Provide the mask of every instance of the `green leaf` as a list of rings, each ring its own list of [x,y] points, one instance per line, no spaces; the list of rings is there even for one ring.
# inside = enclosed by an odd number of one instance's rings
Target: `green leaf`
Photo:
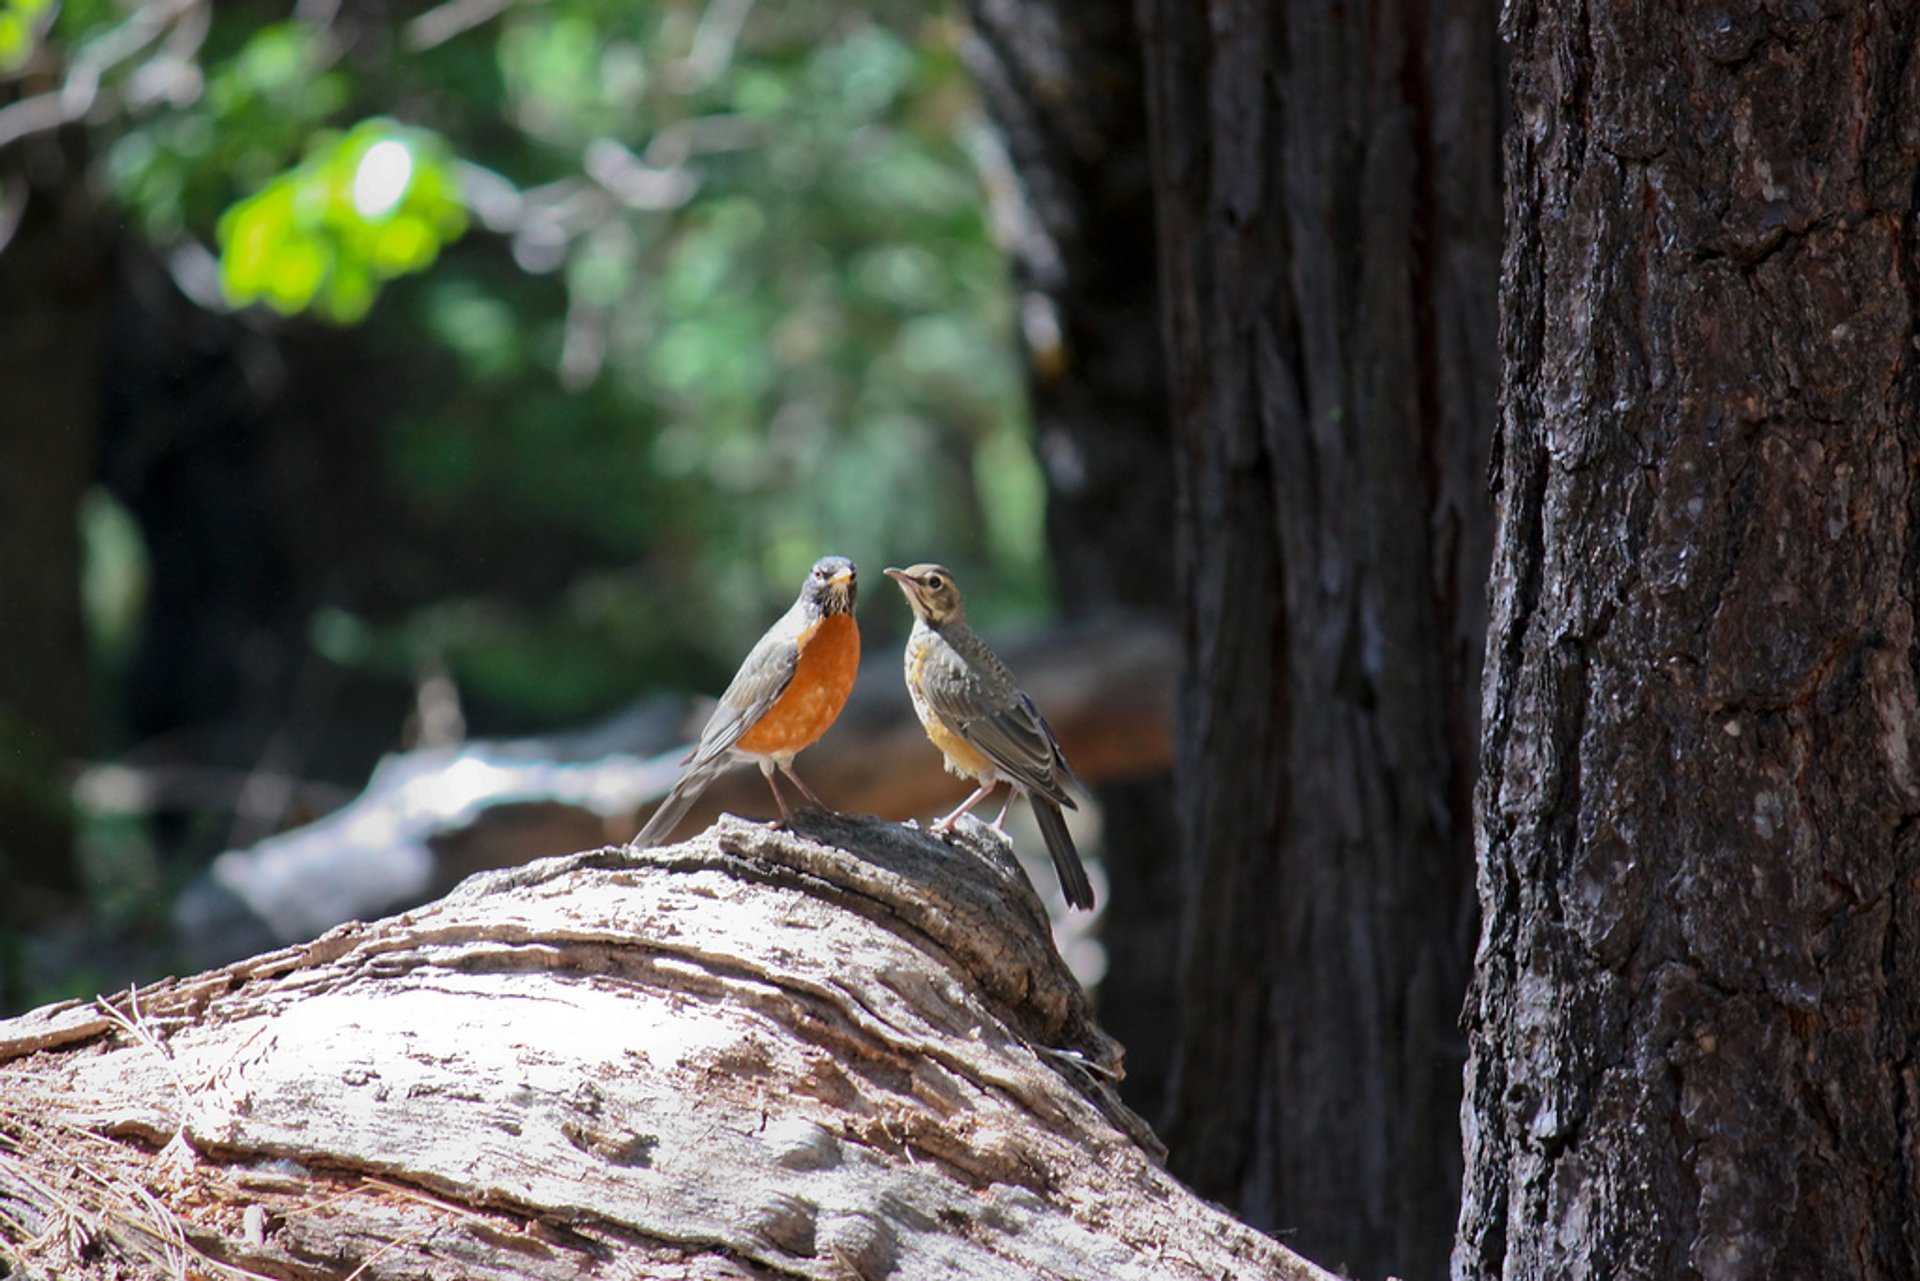
[[[385,281],[429,267],[443,246],[462,235],[467,223],[444,143],[436,135],[382,118],[361,123],[344,134],[319,134],[300,165],[273,178],[262,190],[236,204],[220,219],[221,275],[225,295],[238,306],[261,300],[285,315],[312,310],[338,323],[349,324],[366,317]]]

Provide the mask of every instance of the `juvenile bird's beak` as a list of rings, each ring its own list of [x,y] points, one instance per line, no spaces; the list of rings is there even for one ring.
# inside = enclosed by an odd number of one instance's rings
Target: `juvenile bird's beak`
[[[886,576],[904,585],[912,581],[909,575],[901,568],[888,567],[882,571]]]

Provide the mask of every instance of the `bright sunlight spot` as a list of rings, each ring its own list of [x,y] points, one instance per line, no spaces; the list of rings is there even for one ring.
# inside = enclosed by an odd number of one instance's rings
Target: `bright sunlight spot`
[[[386,138],[369,147],[358,164],[351,187],[351,197],[357,213],[365,220],[379,219],[394,209],[405,195],[413,174],[413,157],[410,149],[400,141]]]

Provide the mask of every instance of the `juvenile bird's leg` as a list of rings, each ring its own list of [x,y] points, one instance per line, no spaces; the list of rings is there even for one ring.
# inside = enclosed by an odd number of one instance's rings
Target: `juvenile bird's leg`
[[[782,761],[777,763],[781,773],[795,784],[801,792],[814,807],[824,811],[830,809],[793,769],[790,761]]]
[[[758,763],[779,807],[783,823],[790,821],[793,815],[785,797],[778,786],[774,761],[763,757]]]
[[[983,784],[955,810],[934,824],[931,830],[935,832],[951,832],[960,817],[966,814],[971,808],[988,795],[1000,784],[997,778]]]

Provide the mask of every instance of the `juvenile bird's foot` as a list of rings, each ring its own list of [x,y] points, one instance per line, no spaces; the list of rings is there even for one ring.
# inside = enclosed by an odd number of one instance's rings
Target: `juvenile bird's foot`
[[[980,786],[957,808],[935,824],[934,831],[945,833],[952,832],[960,818],[968,814],[977,803],[991,793],[998,785],[998,780]]]

